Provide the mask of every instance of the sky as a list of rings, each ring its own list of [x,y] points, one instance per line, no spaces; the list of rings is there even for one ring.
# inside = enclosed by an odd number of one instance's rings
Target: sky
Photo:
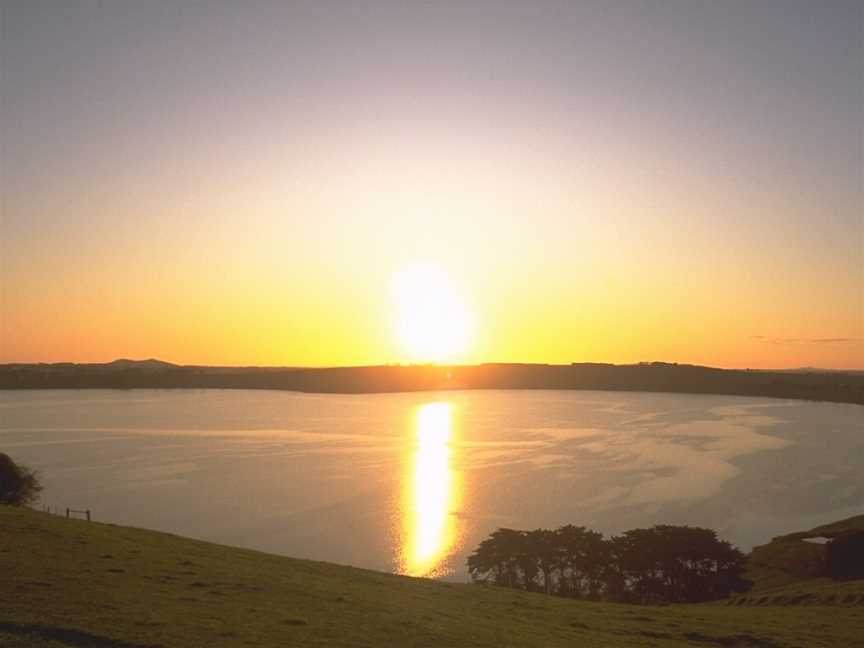
[[[241,365],[348,365],[419,361],[628,362],[655,360],[753,368],[801,367],[864,368],[864,3],[728,0],[493,2],[165,2],[0,0],[0,361],[99,361],[155,357],[181,363]]]

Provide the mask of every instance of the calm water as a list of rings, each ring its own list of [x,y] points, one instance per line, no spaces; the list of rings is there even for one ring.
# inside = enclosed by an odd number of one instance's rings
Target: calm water
[[[658,523],[684,523],[712,527],[745,549],[781,534],[862,512],[864,497],[864,407],[739,397],[603,392],[502,391],[372,395],[313,395],[268,391],[172,390],[0,392],[0,450],[42,471],[46,505],[92,509],[97,520],[151,528],[278,553],[405,573],[465,579],[464,558],[495,527],[531,528],[576,523],[607,533]]]

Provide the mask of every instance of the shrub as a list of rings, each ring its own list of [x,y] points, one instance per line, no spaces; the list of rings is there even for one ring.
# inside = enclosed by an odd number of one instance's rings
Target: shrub
[[[36,473],[25,466],[16,464],[8,455],[0,452],[0,505],[19,506],[27,506],[38,501],[39,496],[42,486]]]
[[[853,580],[864,579],[864,531],[844,533],[830,540],[826,545],[827,551],[826,570],[829,576],[836,580]]]

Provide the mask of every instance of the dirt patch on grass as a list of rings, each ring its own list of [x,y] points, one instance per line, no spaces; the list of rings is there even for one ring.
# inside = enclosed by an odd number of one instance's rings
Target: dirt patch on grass
[[[164,648],[160,645],[132,643],[74,629],[38,624],[23,624],[0,621],[0,630],[5,632],[23,637],[37,638],[45,640],[50,640],[81,648]]]
[[[744,633],[740,633],[732,635],[714,636],[705,635],[697,632],[690,632],[683,635],[686,639],[696,642],[712,644],[720,646],[727,646],[731,648],[783,648],[783,645],[770,640]]]

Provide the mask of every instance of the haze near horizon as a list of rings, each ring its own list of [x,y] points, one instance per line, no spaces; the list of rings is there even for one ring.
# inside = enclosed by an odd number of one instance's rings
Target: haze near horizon
[[[184,364],[320,366],[420,362],[630,362],[660,360],[728,367],[864,368],[864,7],[858,2],[475,2],[456,5],[384,2],[207,3],[55,2],[2,0],[0,12],[0,362],[101,361],[154,357]]]

